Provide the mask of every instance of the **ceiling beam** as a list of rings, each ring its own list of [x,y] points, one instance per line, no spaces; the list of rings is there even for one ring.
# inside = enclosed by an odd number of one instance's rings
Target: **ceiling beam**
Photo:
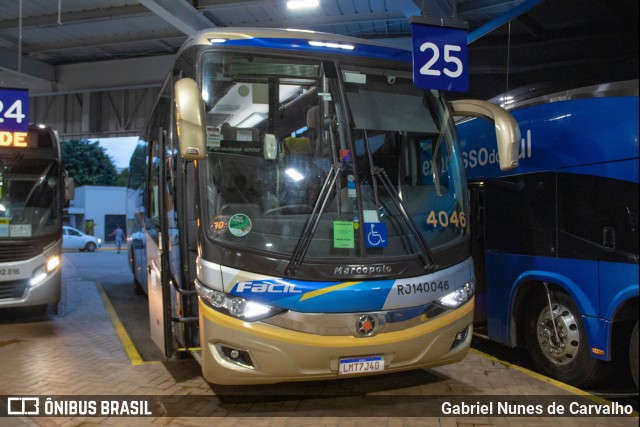
[[[15,60],[11,58],[11,64],[2,63],[5,58],[4,51],[0,50],[0,86],[13,87],[29,87],[30,96],[43,96],[76,93],[157,87],[161,85],[175,60],[174,54],[78,63],[54,66],[29,59],[23,63],[23,73],[18,73],[12,66]],[[40,69],[40,73],[35,73],[24,69],[31,66],[34,61]]]
[[[311,20],[287,19],[282,20],[262,21],[251,22],[249,26],[256,27],[276,27],[283,28],[292,27],[304,29],[307,28],[316,28],[324,26],[343,24],[364,24],[376,22],[401,21],[405,22],[406,18],[400,14],[392,12],[381,12],[379,13],[373,13],[353,15],[346,14],[341,16],[337,16],[315,17]]]
[[[0,49],[0,69],[13,73],[43,80],[50,82],[55,82],[56,76],[56,71],[55,66],[41,61],[35,60],[24,55],[19,60],[18,53],[11,51]]]
[[[126,34],[101,38],[98,43],[93,39],[76,39],[67,41],[50,43],[40,43],[31,45],[23,46],[23,53],[33,55],[47,55],[52,52],[61,53],[81,48],[109,46],[117,46],[121,49],[126,49],[126,45],[134,45],[143,42],[157,42],[164,41],[166,46],[170,41],[179,46],[183,43],[186,37],[181,33],[170,28],[169,32],[161,31],[157,31],[152,34],[146,35],[133,39]]]
[[[200,30],[213,27],[215,25],[201,14],[189,3],[185,0],[137,0],[143,5],[170,24],[189,36]]]
[[[417,16],[421,14],[421,9],[417,6],[413,0],[392,0],[392,4],[394,5],[396,9],[400,10],[404,16],[408,18],[413,16]]]
[[[468,34],[467,39],[467,43],[470,44],[480,38],[501,26],[527,12],[533,8],[544,2],[544,0],[527,0],[510,10],[494,18]]]
[[[503,8],[506,6],[514,7],[522,1],[506,0],[476,0],[458,6],[457,10],[459,14],[469,13],[486,12],[497,7]]]
[[[37,28],[56,27],[63,25],[85,24],[88,22],[95,22],[108,21],[120,18],[128,18],[149,15],[151,14],[148,9],[140,5],[134,5],[130,6],[89,9],[81,11],[75,11],[65,12],[62,16],[61,22],[58,23],[59,14],[53,14],[38,16],[25,17],[22,21],[22,27],[24,31]],[[19,19],[0,21],[0,32],[9,30],[10,31],[16,30],[19,26]]]
[[[425,5],[426,2],[422,2],[424,10],[419,7],[414,0],[391,0],[391,4],[397,9],[401,11],[406,19],[415,16],[420,16],[420,15],[438,18],[450,18],[453,11],[448,1],[446,0],[432,0],[428,2],[428,6]]]
[[[157,86],[161,85],[175,60],[175,55],[163,55],[133,58],[60,65],[57,68],[59,90],[73,92],[125,89]]]

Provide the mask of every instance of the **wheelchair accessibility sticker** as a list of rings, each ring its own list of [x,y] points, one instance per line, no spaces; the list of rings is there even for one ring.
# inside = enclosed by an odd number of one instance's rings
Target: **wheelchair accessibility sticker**
[[[375,223],[365,223],[366,247],[370,248],[387,247],[387,239],[386,224],[377,222]]]

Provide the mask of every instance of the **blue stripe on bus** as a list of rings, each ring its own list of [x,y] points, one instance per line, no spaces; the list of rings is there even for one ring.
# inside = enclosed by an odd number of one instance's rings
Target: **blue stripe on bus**
[[[300,51],[313,52],[336,55],[344,55],[348,57],[356,56],[398,61],[411,62],[412,58],[411,51],[391,47],[353,43],[349,41],[337,42],[332,43],[349,44],[356,46],[353,50],[347,50],[318,46],[313,46],[308,43],[311,40],[290,38],[252,38],[250,39],[239,39],[226,41],[223,45],[242,46],[275,49],[298,50]]]
[[[373,311],[382,310],[386,300],[396,280],[374,280],[347,282],[315,282],[291,280],[285,282],[293,286],[286,288],[282,285],[285,281],[279,280],[262,280],[250,282],[243,282],[235,284],[230,293],[234,295],[246,298],[258,302],[300,312],[321,313],[340,313],[362,311]],[[275,284],[273,291],[266,291],[268,284]],[[247,284],[242,288],[242,283]]]

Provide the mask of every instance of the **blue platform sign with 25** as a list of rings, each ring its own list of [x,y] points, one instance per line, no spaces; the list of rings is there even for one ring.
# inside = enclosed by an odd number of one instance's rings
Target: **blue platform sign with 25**
[[[467,41],[467,33],[465,29],[411,22],[413,53],[413,73],[414,83],[417,87],[425,89],[435,89],[462,92],[468,90]]]
[[[24,89],[10,89],[0,88],[0,130],[11,132],[28,132],[28,110],[29,106],[28,101],[28,90]]]

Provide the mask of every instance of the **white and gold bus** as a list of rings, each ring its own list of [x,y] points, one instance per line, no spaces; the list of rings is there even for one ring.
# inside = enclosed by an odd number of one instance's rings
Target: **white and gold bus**
[[[204,378],[217,384],[244,384],[319,379],[432,367],[462,360],[471,341],[474,299],[474,273],[471,259],[467,192],[463,163],[452,114],[482,114],[497,120],[502,162],[517,162],[518,127],[505,111],[477,100],[448,103],[440,91],[417,89],[412,80],[411,53],[366,40],[306,31],[225,28],[199,32],[184,44],[166,80],[131,162],[131,194],[137,208],[128,235],[135,235],[129,251],[137,288],[149,293],[151,335],[168,356],[190,351],[201,361]]]
[[[8,308],[31,307],[43,312],[50,308],[56,313],[61,291],[61,260],[63,208],[65,193],[65,181],[58,136],[53,129],[43,126],[29,126],[26,132],[2,131],[2,122],[0,122],[0,309]]]

